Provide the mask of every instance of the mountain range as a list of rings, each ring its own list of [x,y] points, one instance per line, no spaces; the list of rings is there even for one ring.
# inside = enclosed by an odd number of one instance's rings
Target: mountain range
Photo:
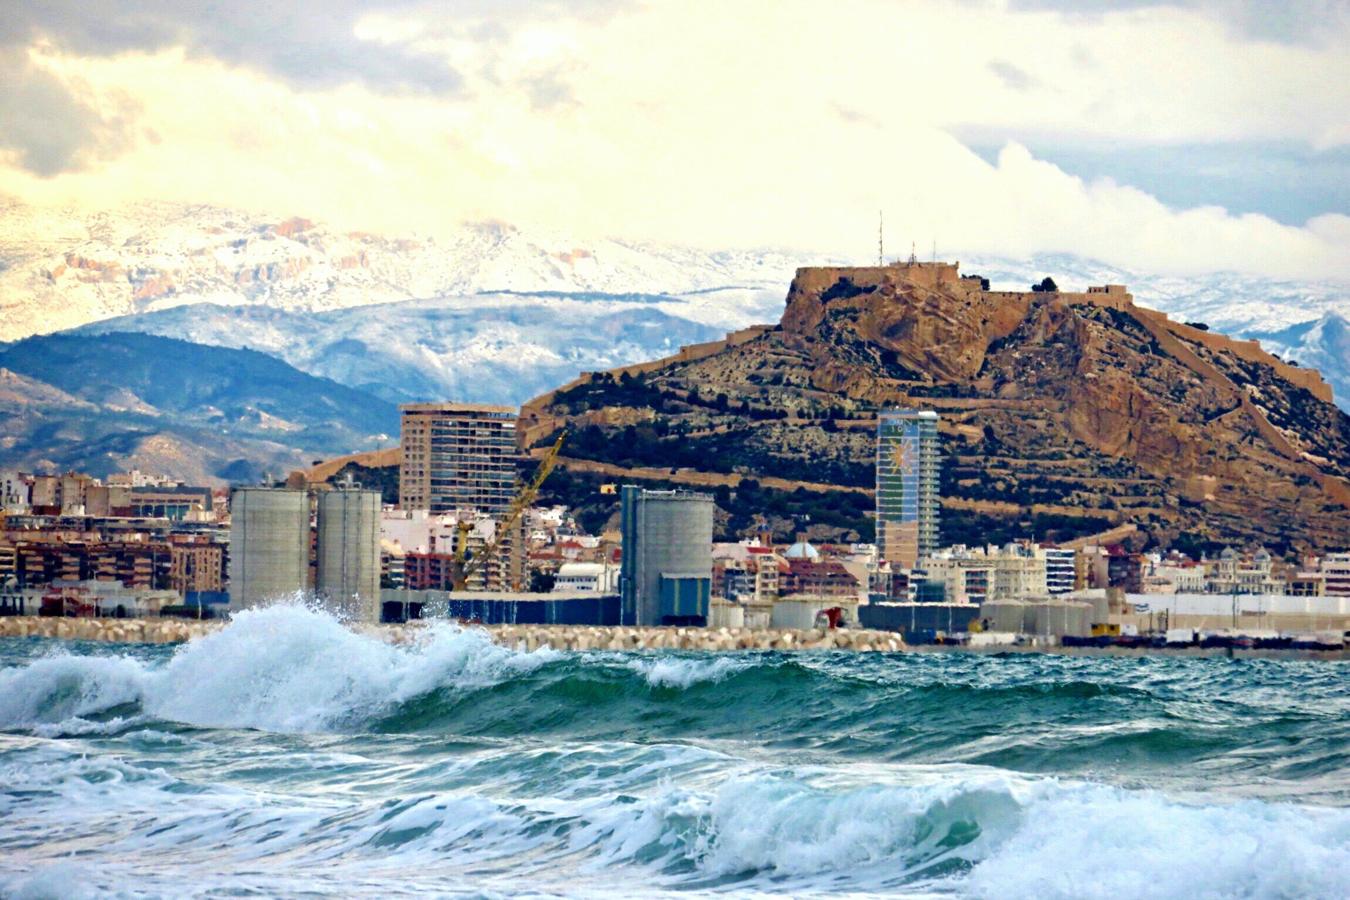
[[[799,266],[850,263],[837,257],[766,250],[721,252],[622,240],[581,241],[546,230],[525,230],[497,222],[472,223],[446,239],[339,231],[299,217],[279,219],[210,206],[150,203],[99,213],[51,210],[0,200],[0,341],[109,321],[107,328],[266,351],[312,373],[375,390],[392,399],[458,397],[467,382],[476,393],[471,399],[516,403],[579,371],[657,358],[676,344],[779,318],[784,289]],[[963,270],[987,277],[995,288],[1020,289],[1049,275],[1065,288],[1107,283],[1126,283],[1140,303],[1229,334],[1271,340],[1287,357],[1322,369],[1343,404],[1350,404],[1350,356],[1326,336],[1350,321],[1350,288],[1336,281],[1290,281],[1222,273],[1181,276],[1148,275],[1065,254],[1043,254],[1024,259],[963,255]],[[370,362],[328,356],[360,346],[375,350]],[[1276,337],[1288,329],[1325,319],[1328,328],[1302,330],[1297,340]]]
[[[459,298],[407,301],[321,312],[290,311],[264,306],[224,307],[187,306],[93,323],[70,332],[91,335],[125,330],[167,335],[206,345],[247,348],[268,352],[302,370],[364,390],[396,403],[451,398],[516,405],[588,370],[597,370],[668,355],[683,345],[720,337],[723,330],[662,311],[670,298],[592,294],[518,295],[493,293]]]
[[[561,234],[491,222],[471,224],[446,239],[342,231],[298,217],[269,217],[210,206],[151,203],[98,213],[42,209],[0,199],[0,338],[12,341],[63,330],[84,336],[139,332],[214,347],[257,350],[305,372],[388,402],[451,399],[519,404],[586,371],[602,370],[666,356],[682,345],[708,341],[727,331],[780,319],[785,286],[799,266],[846,263],[842,259],[779,251],[714,252],[624,240],[580,241]],[[1284,358],[1320,368],[1342,404],[1350,407],[1350,352],[1346,352],[1350,294],[1340,283],[1278,281],[1223,273],[1191,276],[1147,276],[1078,257],[1052,253],[1023,259],[966,258],[962,270],[987,277],[994,288],[1021,289],[1049,274],[1063,287],[1125,282],[1140,303],[1235,335],[1258,338]],[[79,463],[78,455],[45,454],[16,436],[0,454],[0,466],[38,458],[59,466]],[[105,417],[127,413],[99,405]],[[308,450],[329,453],[323,441]]]

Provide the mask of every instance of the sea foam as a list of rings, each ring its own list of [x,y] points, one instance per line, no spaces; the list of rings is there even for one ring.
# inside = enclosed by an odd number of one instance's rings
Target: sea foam
[[[247,728],[286,732],[342,729],[373,718],[397,704],[438,689],[470,689],[484,687],[531,670],[557,656],[547,649],[526,654],[495,645],[485,633],[447,623],[432,623],[416,643],[399,647],[353,631],[329,614],[298,604],[284,604],[238,613],[226,628],[180,646],[166,664],[157,665],[129,656],[106,657],[57,654],[0,672],[0,728],[33,727],[62,723],[84,728],[76,719],[137,703],[144,713],[165,720],[202,727]]]

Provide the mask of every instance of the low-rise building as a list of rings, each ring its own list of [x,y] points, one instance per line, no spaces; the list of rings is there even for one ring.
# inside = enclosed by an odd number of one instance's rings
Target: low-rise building
[[[612,564],[587,562],[569,562],[563,564],[558,568],[555,578],[553,591],[562,593],[595,592],[608,594],[617,593],[620,567]]]
[[[1231,548],[1226,548],[1212,567],[1207,586],[1208,593],[1225,594],[1265,594],[1280,595],[1285,593],[1286,580],[1274,574],[1274,561],[1269,552],[1262,548],[1250,555],[1238,553]]]
[[[958,603],[980,603],[989,598],[994,580],[994,565],[984,554],[964,553],[945,553],[921,561],[924,573],[924,582],[942,585],[943,602]]]
[[[787,559],[787,569],[780,579],[779,596],[786,596],[798,594],[829,598],[858,598],[861,594],[859,580],[837,561],[816,561],[805,558]]]

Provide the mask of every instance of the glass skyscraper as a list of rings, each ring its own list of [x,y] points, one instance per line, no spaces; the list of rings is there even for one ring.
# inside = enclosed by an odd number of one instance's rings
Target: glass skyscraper
[[[939,477],[938,416],[932,411],[886,410],[879,413],[876,466],[876,508],[877,540],[881,559],[889,561],[893,567],[913,569],[919,559],[935,551],[938,543]]]

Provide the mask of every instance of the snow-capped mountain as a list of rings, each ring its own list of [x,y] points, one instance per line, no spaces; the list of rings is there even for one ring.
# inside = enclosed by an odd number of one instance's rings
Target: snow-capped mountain
[[[801,265],[871,262],[773,251],[711,251],[621,240],[580,241],[558,233],[524,230],[500,223],[470,224],[448,239],[342,232],[300,218],[278,219],[210,206],[151,203],[99,214],[61,213],[0,201],[0,340],[100,323],[99,330],[140,331],[208,343],[265,350],[309,372],[400,399],[414,396],[515,401],[592,369],[664,355],[675,346],[752,323],[777,321],[793,271]],[[1350,287],[1338,282],[1284,281],[1226,273],[1180,276],[1148,275],[1062,253],[1020,259],[943,253],[962,258],[962,272],[988,276],[995,287],[1023,289],[1049,274],[1064,289],[1124,282],[1140,303],[1230,334],[1267,339],[1285,357],[1322,369],[1342,405],[1350,409],[1350,363],[1345,346],[1310,324],[1328,316],[1350,318]],[[1278,336],[1302,325],[1296,339]]]
[[[335,231],[301,218],[277,220],[210,206],[149,203],[103,213],[54,212],[0,199],[0,341],[67,329],[105,319],[203,303],[230,306],[260,306],[294,312],[317,312],[432,297],[475,295],[486,291],[687,294],[732,289],[729,312],[764,293],[782,299],[782,287],[803,259],[778,252],[712,252],[615,240],[580,243],[563,235],[525,232],[501,223],[472,223],[448,240]]]
[[[394,402],[458,398],[515,405],[569,381],[582,371],[599,370],[669,355],[683,345],[721,337],[724,330],[664,312],[680,302],[660,297],[581,295],[529,296],[487,294],[467,297],[393,303],[322,312],[292,312],[266,307],[183,307],[98,322],[79,329],[79,333],[142,332],[176,337],[196,343],[259,350],[278,356],[300,370],[367,391]]]
[[[1343,315],[1329,313],[1318,319],[1302,323],[1275,333],[1254,333],[1249,335],[1258,339],[1267,350],[1286,359],[1292,359],[1301,365],[1317,368],[1331,385],[1338,404],[1350,411],[1350,322]]]

